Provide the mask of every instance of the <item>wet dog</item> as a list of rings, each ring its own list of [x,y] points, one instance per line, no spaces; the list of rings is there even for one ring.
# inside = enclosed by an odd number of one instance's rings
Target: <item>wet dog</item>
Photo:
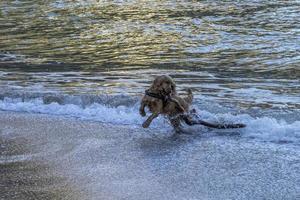
[[[231,128],[241,128],[246,126],[243,124],[214,124],[195,118],[196,113],[195,109],[191,110],[189,108],[192,103],[193,99],[193,95],[191,89],[188,89],[188,93],[186,97],[181,97],[177,94],[176,89],[176,85],[170,76],[166,75],[162,75],[155,78],[149,89],[145,91],[145,94],[142,99],[139,111],[141,116],[146,116],[145,107],[148,107],[151,114],[142,125],[144,128],[148,128],[153,120],[161,114],[167,116],[171,124],[174,128],[176,132],[182,132],[181,126],[183,121],[190,126],[198,124],[206,126],[212,128],[222,129]]]

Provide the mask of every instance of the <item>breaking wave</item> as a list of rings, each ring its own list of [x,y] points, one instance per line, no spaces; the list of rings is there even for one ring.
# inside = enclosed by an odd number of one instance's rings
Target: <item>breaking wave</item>
[[[144,120],[139,114],[138,110],[139,104],[139,97],[134,96],[118,95],[73,95],[29,94],[16,94],[8,96],[2,94],[0,97],[0,110],[7,111],[25,112],[32,113],[38,113],[68,117],[73,117],[85,120],[89,120],[107,123],[123,125],[140,126]],[[199,117],[207,121],[221,123],[243,123],[248,124],[246,128],[237,130],[242,137],[258,139],[263,141],[267,141],[283,143],[300,143],[300,121],[296,121],[288,122],[282,119],[278,119],[271,116],[266,117],[262,116],[259,117],[248,114],[242,114],[218,111],[214,112],[200,105],[197,104],[193,106],[199,111]],[[164,117],[161,116],[152,123],[151,128],[157,128],[171,130],[171,127],[168,122]],[[192,127],[193,132],[201,130],[201,132],[209,129],[200,126]]]

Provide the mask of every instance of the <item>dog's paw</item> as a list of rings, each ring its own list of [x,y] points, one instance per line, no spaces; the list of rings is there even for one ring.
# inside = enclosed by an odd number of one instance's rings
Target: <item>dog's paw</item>
[[[190,111],[191,114],[196,114],[197,112],[198,111],[194,108],[193,107]]]
[[[142,117],[146,116],[146,112],[144,110],[140,110],[139,112]]]
[[[151,125],[148,123],[147,122],[147,121],[143,123],[142,126],[143,128],[147,128]]]

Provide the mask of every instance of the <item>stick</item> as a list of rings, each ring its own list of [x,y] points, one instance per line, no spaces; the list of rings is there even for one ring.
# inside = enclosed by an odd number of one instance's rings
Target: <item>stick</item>
[[[194,125],[203,125],[211,128],[222,129],[228,129],[239,128],[243,128],[247,126],[244,124],[239,124],[241,123],[235,124],[213,124],[199,119],[195,120],[191,119],[191,117],[187,115],[182,115],[182,118],[186,123],[187,124],[191,126]]]

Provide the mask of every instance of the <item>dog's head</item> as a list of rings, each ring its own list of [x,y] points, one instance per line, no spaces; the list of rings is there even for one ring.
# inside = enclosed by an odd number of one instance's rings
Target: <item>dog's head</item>
[[[160,93],[158,94],[167,95],[171,95],[176,94],[176,87],[175,83],[170,76],[166,75],[163,75],[156,77],[152,84],[150,88],[151,90]]]

